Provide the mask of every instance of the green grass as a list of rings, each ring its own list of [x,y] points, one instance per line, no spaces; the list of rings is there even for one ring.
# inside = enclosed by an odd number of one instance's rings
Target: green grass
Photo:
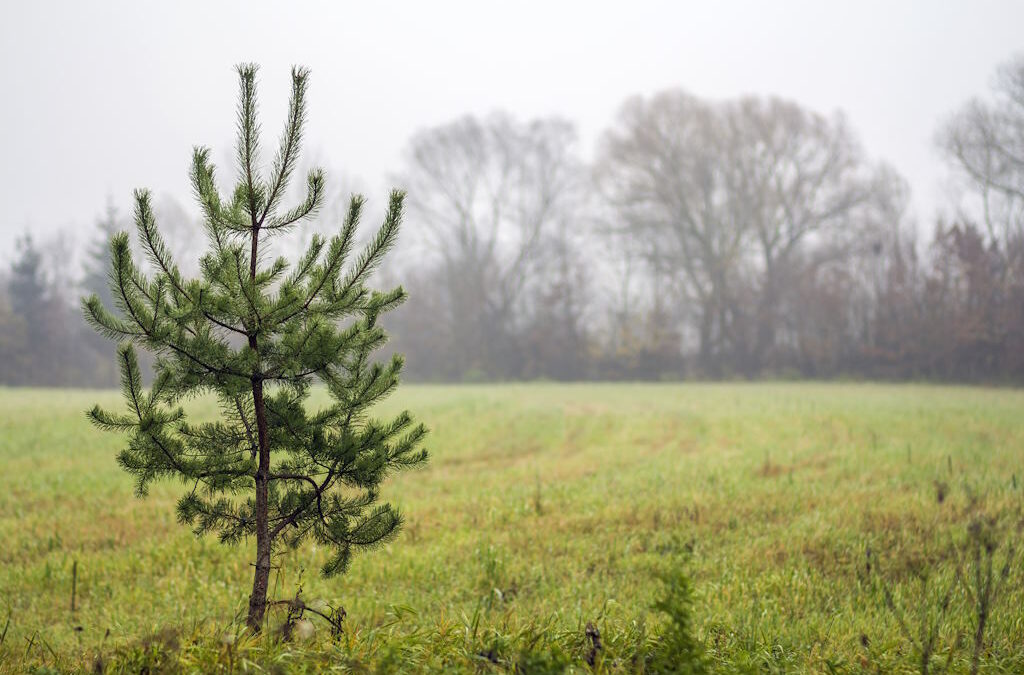
[[[111,669],[171,670],[257,672],[344,670],[542,670],[544,660],[587,673],[588,621],[599,629],[603,645],[595,669],[601,672],[638,672],[666,621],[650,609],[661,593],[658,575],[682,567],[693,581],[695,630],[716,668],[788,672],[916,672],[919,656],[884,601],[887,588],[915,636],[921,609],[934,608],[960,562],[965,578],[973,578],[972,558],[961,556],[970,517],[987,513],[1001,533],[997,563],[1020,537],[1024,448],[1024,391],[901,385],[818,384],[530,385],[498,386],[405,386],[386,408],[407,407],[431,427],[429,468],[395,478],[384,493],[407,513],[407,527],[395,543],[356,558],[348,575],[328,582],[316,576],[324,553],[310,546],[280,556],[272,584],[277,597],[291,597],[301,582],[306,600],[341,604],[348,612],[345,636],[333,641],[322,626],[314,640],[295,644],[244,635],[242,618],[251,581],[252,543],[226,548],[213,538],[197,539],[174,520],[174,502],[184,486],[165,481],[140,501],[114,459],[122,439],[91,428],[82,412],[94,403],[119,406],[114,392],[0,389],[0,631],[11,616],[0,649],[0,672],[22,672],[32,666],[91,671],[98,658]],[[1024,672],[1024,570],[1018,555],[989,622],[981,665],[988,672]],[[936,644],[937,660],[959,673],[967,669],[975,629],[968,584],[957,584]],[[78,567],[77,611],[70,612],[72,566]],[[213,413],[199,400],[188,407],[197,417]]]

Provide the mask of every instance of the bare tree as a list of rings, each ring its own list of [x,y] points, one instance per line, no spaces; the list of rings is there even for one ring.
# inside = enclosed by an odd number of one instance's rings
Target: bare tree
[[[511,375],[522,371],[515,339],[518,315],[539,265],[558,256],[543,255],[570,215],[580,171],[575,153],[576,135],[573,125],[557,118],[520,123],[505,114],[494,114],[484,119],[465,117],[451,123],[419,132],[409,144],[403,181],[411,196],[410,220],[423,226],[427,236],[420,242],[422,257],[435,266],[445,298],[444,326],[454,357],[449,375],[462,375],[467,370],[483,371],[493,367],[503,371],[487,375]]]
[[[718,374],[724,362],[734,363],[748,375],[762,369],[766,354],[776,344],[780,305],[797,279],[795,264],[804,261],[824,262],[864,240],[871,227],[892,216],[890,188],[903,186],[891,171],[869,167],[842,117],[827,119],[787,101],[749,97],[727,102],[707,102],[677,90],[627,101],[620,114],[618,124],[604,135],[595,170],[600,189],[615,209],[622,235],[645,242],[647,262],[657,271],[669,270],[679,280],[685,300],[695,305],[701,367]]]
[[[551,377],[561,380],[583,379],[588,373],[587,358],[589,350],[588,312],[592,305],[590,275],[594,258],[589,253],[580,221],[570,221],[564,217],[557,220],[543,238],[536,265],[541,271],[539,283],[534,283],[528,299],[524,331],[525,369],[523,373],[526,377]]]
[[[980,204],[980,214],[976,214],[984,223],[990,237],[1004,243],[1024,235],[1024,54],[998,68],[993,88],[994,99],[990,101],[975,99],[966,104],[946,122],[937,135],[937,142],[958,175],[963,178]]]
[[[615,232],[633,243],[631,248],[645,260],[655,277],[668,267],[681,278],[686,300],[698,307],[700,358],[703,366],[710,367],[715,343],[722,339],[724,304],[720,296],[728,291],[728,280],[723,274],[741,254],[742,238],[725,214],[728,207],[715,166],[722,151],[715,144],[722,134],[714,128],[719,122],[710,106],[680,90],[659,94],[648,101],[638,97],[628,100],[620,111],[618,125],[606,133],[598,154],[595,174],[601,191],[615,209]]]
[[[1020,298],[1024,296],[1024,53],[999,67],[992,88],[990,100],[973,99],[967,103],[947,121],[937,134],[937,142],[954,171],[968,185],[968,197],[961,204],[960,224],[936,233],[938,256],[932,286],[946,290],[946,316],[958,316],[957,327],[945,332],[952,340],[947,363],[952,359],[954,376],[976,378],[997,373],[1004,376],[1020,370],[1023,310]],[[971,225],[980,220],[981,230]]]

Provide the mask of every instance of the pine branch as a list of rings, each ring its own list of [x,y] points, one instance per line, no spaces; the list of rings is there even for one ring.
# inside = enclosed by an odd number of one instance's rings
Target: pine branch
[[[361,196],[354,195],[351,199],[347,216],[341,233],[332,238],[326,261],[317,273],[318,280],[313,284],[301,306],[281,319],[275,319],[275,323],[284,324],[308,309],[328,283],[336,278],[350,250],[354,235],[365,201]]]
[[[307,176],[307,195],[303,202],[281,217],[272,220],[262,227],[269,230],[277,230],[287,228],[299,221],[315,214],[321,206],[324,194],[324,176],[322,170],[316,168]]]
[[[388,209],[383,223],[371,244],[366,247],[342,285],[345,290],[359,283],[379,264],[384,254],[392,248],[396,240],[402,218],[403,205],[405,193],[398,190],[393,190],[390,197]]]
[[[236,67],[240,82],[240,96],[237,122],[239,137],[237,148],[237,158],[241,172],[244,177],[243,188],[252,230],[259,230],[259,210],[256,178],[253,164],[257,158],[259,146],[259,127],[257,119],[257,104],[255,96],[255,79],[258,68],[255,64],[241,64]]]
[[[164,242],[157,229],[155,217],[151,207],[149,191],[139,190],[135,192],[136,204],[135,218],[139,235],[151,260],[164,274],[178,294],[189,301],[207,319],[218,326],[243,336],[248,336],[248,332],[222,321],[211,314],[202,307],[202,288],[197,298],[193,298],[185,288],[179,270],[173,262]],[[155,295],[154,304],[159,303],[160,293]],[[155,318],[160,312],[154,311]]]
[[[289,114],[274,164],[273,174],[275,178],[262,213],[260,215],[257,227],[262,227],[267,217],[273,210],[281,193],[285,190],[295,166],[302,138],[306,115],[305,100],[306,83],[309,73],[308,69],[295,67],[292,70],[292,92],[289,104]],[[323,177],[321,172],[317,171],[310,174],[311,187],[314,174],[318,176],[316,193],[319,195],[322,190]],[[289,223],[277,223],[272,225],[273,228],[282,227]],[[313,206],[306,213],[312,212]],[[319,197],[313,203],[318,203]]]
[[[94,294],[83,301],[82,307],[87,322],[106,337],[116,341],[122,338],[137,339],[145,335],[141,332],[130,328],[128,324],[114,316],[103,307],[102,302],[98,296]]]
[[[194,194],[204,213],[206,229],[218,252],[222,250],[226,244],[223,238],[225,230],[236,233],[249,231],[251,226],[236,209],[226,213],[215,183],[215,170],[209,162],[209,148],[197,147],[193,149],[193,159],[190,176]]]
[[[248,377],[243,373],[211,365],[180,346],[168,340],[162,342],[156,337],[152,326],[147,326],[142,317],[142,312],[127,289],[128,276],[138,285],[138,281],[135,277],[128,252],[127,235],[122,233],[113,240],[112,245],[114,261],[113,261],[116,278],[116,290],[119,295],[121,307],[138,327],[140,332],[135,334],[136,337],[145,337],[152,346],[158,349],[168,348],[193,362],[212,374],[241,377]]]
[[[263,321],[256,306],[254,295],[255,289],[249,287],[249,282],[243,277],[242,264],[242,253],[240,249],[236,248],[230,252],[234,262],[234,269],[241,293],[247,303],[254,324],[253,328],[247,331],[247,336],[251,338],[258,333]],[[254,269],[255,265],[255,258],[250,259],[250,270]]]

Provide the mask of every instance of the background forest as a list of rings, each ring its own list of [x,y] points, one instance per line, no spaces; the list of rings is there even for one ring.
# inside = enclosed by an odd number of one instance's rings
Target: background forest
[[[556,117],[521,120],[501,111],[424,128],[410,138],[393,182],[410,191],[409,226],[386,277],[411,289],[411,300],[388,321],[395,349],[408,355],[408,377],[420,381],[613,380],[756,377],[866,378],[1017,382],[1024,379],[1024,61],[1018,57],[997,70],[989,97],[969,101],[935,124],[934,143],[959,191],[950,216],[928,224],[908,210],[908,185],[893,168],[870,158],[841,112],[826,116],[785,99],[761,96],[708,101],[677,89],[627,99],[586,160],[574,122]],[[117,231],[135,229],[112,202],[88,231],[63,232],[40,239],[25,231],[0,275],[0,385],[110,386],[117,383],[112,344],[91,332],[81,319],[78,297],[96,292],[108,303],[109,241]],[[194,261],[201,232],[198,218],[167,194],[156,202],[157,215],[179,260]],[[283,243],[297,252],[315,231],[336,229],[349,193],[340,189],[318,221]]]

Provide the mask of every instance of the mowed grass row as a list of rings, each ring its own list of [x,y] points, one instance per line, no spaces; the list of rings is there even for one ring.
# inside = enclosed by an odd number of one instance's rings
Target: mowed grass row
[[[693,580],[695,629],[717,665],[784,671],[914,672],[919,656],[884,599],[887,589],[911,631],[918,631],[922,607],[936,617],[940,594],[952,578],[971,515],[992,515],[1000,535],[997,563],[1020,536],[1024,447],[1024,392],[926,385],[777,384],[406,386],[384,407],[409,409],[431,427],[429,468],[393,478],[384,492],[408,517],[398,541],[356,558],[348,575],[327,582],[317,575],[324,553],[311,545],[279,556],[271,587],[276,598],[292,597],[301,583],[304,598],[347,609],[346,635],[333,642],[323,629],[310,644],[284,645],[246,638],[241,623],[252,576],[252,541],[234,548],[196,537],[174,521],[174,502],[184,489],[180,483],[162,482],[142,501],[114,460],[123,439],[91,428],[82,412],[94,403],[121,406],[116,392],[0,389],[0,631],[11,617],[0,650],[0,671],[20,672],[32,664],[81,670],[141,650],[165,650],[180,667],[288,670],[426,665],[436,669],[506,669],[528,650],[559,650],[577,671],[586,671],[587,622],[599,628],[603,643],[596,670],[631,673],[664,620],[649,609],[661,590],[657,572],[682,566]],[[982,663],[988,670],[1024,670],[1024,572],[1017,558],[990,619]],[[962,670],[970,656],[975,621],[967,584],[958,585],[936,641],[936,652]],[[198,399],[187,406],[196,419],[217,414],[210,402]],[[70,612],[73,563],[78,568],[76,612]]]

